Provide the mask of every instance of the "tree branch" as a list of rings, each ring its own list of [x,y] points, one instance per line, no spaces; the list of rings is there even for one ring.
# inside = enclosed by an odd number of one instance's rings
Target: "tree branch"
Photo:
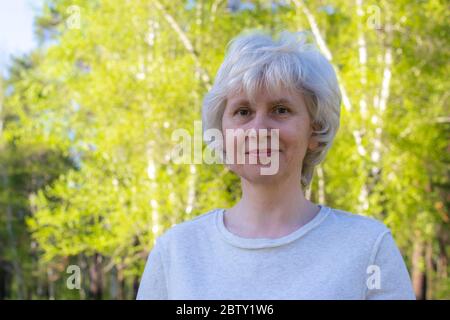
[[[189,39],[186,34],[175,20],[172,15],[170,15],[166,9],[159,0],[155,0],[154,3],[158,10],[160,10],[163,15],[165,19],[178,36],[180,40],[186,49],[192,56],[195,62],[198,71],[200,72],[201,78],[208,90],[211,88],[211,81],[209,76],[207,72],[202,68],[199,60],[198,55]]]

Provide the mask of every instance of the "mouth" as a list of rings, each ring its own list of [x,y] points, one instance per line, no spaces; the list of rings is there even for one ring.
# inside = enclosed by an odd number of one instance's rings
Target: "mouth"
[[[255,150],[251,150],[245,153],[246,154],[263,155],[271,155],[272,153],[281,152],[282,152],[281,150],[273,149],[257,149]]]

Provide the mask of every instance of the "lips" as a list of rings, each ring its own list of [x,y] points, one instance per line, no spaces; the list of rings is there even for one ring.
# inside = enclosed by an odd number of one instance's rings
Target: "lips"
[[[249,152],[246,152],[246,154],[266,154],[270,155],[271,153],[280,152],[281,152],[280,150],[266,149],[258,149],[254,150],[250,150]]]

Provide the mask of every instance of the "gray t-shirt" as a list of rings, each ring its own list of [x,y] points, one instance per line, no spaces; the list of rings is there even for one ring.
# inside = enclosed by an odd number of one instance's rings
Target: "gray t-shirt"
[[[212,210],[188,221],[175,225],[158,237],[148,257],[136,299],[185,299],[190,300],[245,299],[415,299],[410,277],[401,254],[388,228],[381,222],[372,218],[320,205],[320,211],[312,220],[290,234],[276,239],[260,238],[244,238],[230,232],[224,225],[223,216],[225,209],[221,208]]]

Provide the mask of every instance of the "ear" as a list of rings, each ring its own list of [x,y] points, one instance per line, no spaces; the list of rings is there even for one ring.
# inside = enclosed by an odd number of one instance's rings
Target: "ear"
[[[319,145],[316,134],[315,136],[314,134],[314,130],[319,130],[319,126],[320,127],[317,123],[313,122],[311,126],[310,132],[310,136],[308,145],[308,149],[312,151],[316,149]]]
[[[311,135],[309,140],[308,149],[312,151],[316,149],[319,145],[319,142],[317,140],[317,136],[315,136]]]

